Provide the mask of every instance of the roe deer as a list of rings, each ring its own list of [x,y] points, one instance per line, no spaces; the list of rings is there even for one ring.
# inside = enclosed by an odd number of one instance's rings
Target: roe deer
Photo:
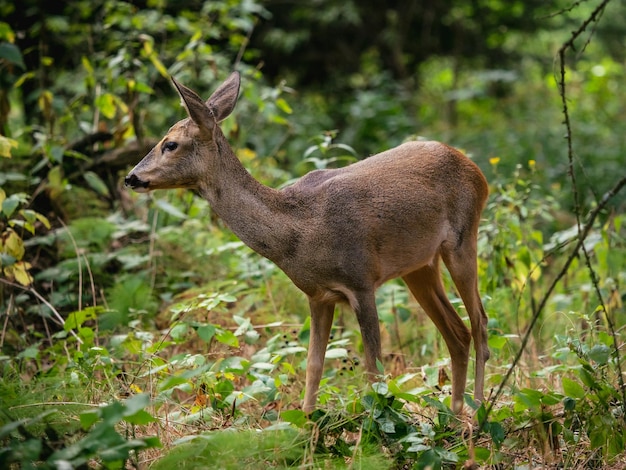
[[[361,329],[366,371],[372,380],[377,374],[377,360],[381,359],[380,331],[375,299],[375,290],[387,280],[401,276],[417,300],[442,334],[451,356],[452,380],[452,408],[456,413],[462,411],[471,339],[476,352],[474,397],[482,402],[485,363],[489,356],[486,327],[487,320],[477,288],[477,234],[480,217],[488,194],[487,182],[476,164],[455,149],[438,142],[412,141],[343,168],[312,171],[281,191],[267,187],[254,179],[238,160],[218,124],[231,113],[238,99],[240,76],[235,72],[204,102],[195,92],[172,79],[189,116],[173,125],[163,139],[135,167],[125,179],[125,184],[139,192],[170,188],[190,188],[209,201],[214,211],[245,244],[280,267],[308,297],[311,319],[303,410],[309,414],[315,407],[336,302],[347,302],[356,314]],[[440,276],[440,257],[447,267],[466,308],[471,324],[471,334],[448,300]]]

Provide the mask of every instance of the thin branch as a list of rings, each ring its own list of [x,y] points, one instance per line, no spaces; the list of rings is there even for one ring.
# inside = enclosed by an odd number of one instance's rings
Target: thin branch
[[[573,32],[570,40],[563,44],[558,52],[560,64],[560,78],[558,82],[566,131],[568,166],[568,171],[572,186],[574,202],[574,207],[577,224],[579,240],[583,241],[581,229],[581,210],[574,161],[573,141],[571,123],[566,94],[566,75],[565,54],[570,49],[575,50],[574,41],[586,30],[589,25],[593,24],[592,32],[582,48],[580,54],[584,51],[589,43],[597,27],[598,22],[610,0],[603,0],[596,8],[589,17],[580,27],[577,31]],[[606,319],[609,331],[613,339],[615,360],[617,371],[618,381],[622,395],[622,406],[626,409],[626,388],[623,377],[617,336],[614,325],[610,317],[602,294],[599,285],[599,279],[593,267],[590,256],[583,242],[581,247],[592,284],[602,311]]]
[[[157,271],[157,258],[155,255],[155,247],[157,235],[156,235],[158,220],[159,211],[155,209],[153,213],[152,221],[149,238],[148,268],[150,275],[150,285],[151,291],[154,291],[156,283]],[[151,200],[152,202],[155,200]]]
[[[608,4],[612,0],[603,0],[602,2],[591,14],[583,23],[578,30],[572,32],[569,40],[564,43],[559,51],[559,53],[568,49],[576,50],[574,42],[587,28],[591,24],[597,22],[599,18]]]
[[[243,55],[248,45],[257,23],[257,19],[255,19],[252,26],[249,29],[246,36],[242,42],[236,58],[233,65],[233,69],[237,69],[243,57]]]
[[[574,165],[574,156],[572,130],[566,95],[566,78],[565,55],[568,50],[576,51],[575,42],[590,25],[594,23],[594,29],[606,7],[611,0],[603,0],[577,30],[573,31],[570,38],[564,42],[558,52],[560,72],[557,82],[559,88],[566,131],[568,170],[572,186],[575,213],[578,231],[578,242],[570,254],[558,275],[554,278],[540,302],[532,317],[526,333],[523,338],[521,345],[511,365],[496,392],[491,398],[485,414],[479,425],[478,435],[483,429],[490,413],[526,349],[530,336],[552,293],[560,281],[568,271],[571,264],[578,256],[580,251],[584,253],[586,264],[590,271],[590,275],[604,312],[614,341],[614,351],[618,372],[620,387],[624,398],[623,402],[626,407],[626,391],[622,376],[616,332],[606,310],[604,301],[597,283],[597,276],[591,266],[591,262],[584,243],[598,215],[608,203],[626,184],[626,177],[622,178],[613,188],[606,193],[596,207],[590,214],[586,224],[581,227],[581,212]],[[590,37],[581,49],[584,50],[589,42]],[[578,6],[579,2],[571,7]]]
[[[551,18],[562,15],[562,14],[570,12],[576,8],[581,4],[589,0],[579,0],[577,1],[576,1],[568,7],[564,8],[560,10],[545,16],[541,19],[546,19]]]
[[[59,222],[63,227],[69,238],[73,246],[76,255],[78,270],[78,311],[82,311],[83,284],[83,276],[81,258],[81,254],[78,247],[77,243],[71,232],[66,224],[59,218]]]
[[[14,288],[17,288],[23,290],[32,294],[50,309],[53,315],[51,318],[55,320],[58,325],[63,326],[65,325],[65,321],[63,318],[51,303],[49,302],[31,286],[23,286],[19,284],[9,281],[0,277],[0,282],[1,282]],[[71,328],[68,332],[81,344],[83,343],[82,339],[76,335],[76,334]]]
[[[570,254],[561,270],[551,283],[541,300],[535,313],[522,340],[521,345],[512,363],[497,390],[493,395],[486,410],[485,416],[480,423],[478,435],[482,431],[489,415],[496,403],[517,364],[525,350],[531,334],[552,293],[560,281],[565,275],[574,259],[578,257],[579,252],[582,248],[586,239],[598,216],[608,203],[626,184],[626,175],[609,191],[605,194],[599,204],[590,214],[587,222],[583,228],[576,245]]]
[[[13,294],[9,295],[9,300],[6,312],[6,317],[0,335],[0,348],[4,347],[4,341],[6,333],[8,327],[9,317],[13,312],[15,304]]]

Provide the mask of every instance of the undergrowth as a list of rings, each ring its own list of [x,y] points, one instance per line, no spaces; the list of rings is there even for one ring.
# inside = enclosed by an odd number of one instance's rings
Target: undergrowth
[[[605,177],[620,173],[625,136],[620,126],[623,69],[609,57],[598,64],[582,55],[569,69],[573,121],[582,123],[567,142],[579,149],[577,164],[560,161],[564,148],[557,95],[565,93],[539,62],[524,62],[525,72],[458,70],[444,57],[424,62],[422,73],[430,77],[418,95],[399,102],[393,87],[376,87],[387,76],[372,64],[357,98],[342,104],[341,113],[362,119],[347,119],[345,132],[324,131],[330,119],[315,93],[302,96],[307,112],[286,100],[293,91],[283,83],[269,87],[256,67],[241,63],[244,86],[239,113],[222,124],[245,167],[259,180],[278,188],[309,170],[339,166],[354,161],[356,152],[338,138],[361,135],[386,148],[406,138],[406,131],[392,137],[389,129],[409,129],[420,119],[419,133],[461,146],[482,167],[492,191],[479,232],[479,287],[489,319],[486,402],[474,404],[469,383],[464,416],[450,412],[449,360],[444,342],[399,280],[380,287],[377,302],[383,341],[383,374],[373,386],[365,383],[359,327],[348,307],[337,307],[317,409],[309,418],[300,409],[309,332],[307,300],[276,267],[247,249],[217,219],[206,202],[180,190],[151,195],[128,194],[117,186],[128,164],[106,173],[87,165],[111,157],[108,141],[77,150],[69,141],[106,120],[117,143],[134,140],[144,127],[159,135],[174,116],[173,94],[164,96],[154,75],[189,74],[206,88],[216,78],[212,67],[193,73],[202,62],[225,70],[232,61],[193,32],[156,52],[155,39],[161,22],[134,15],[142,37],[127,48],[110,48],[82,61],[82,68],[42,91],[36,103],[47,119],[43,127],[11,117],[14,136],[0,136],[2,167],[0,187],[0,468],[371,468],[382,469],[487,467],[496,468],[624,468],[626,445],[626,408],[622,336],[626,277],[626,227],[620,186],[603,196]],[[245,25],[257,21],[251,10],[233,11],[227,2],[207,2],[217,13],[215,25],[239,54],[245,47]],[[129,3],[109,2],[103,12],[112,36],[126,40]],[[2,72],[20,68],[21,56],[13,47],[0,48]],[[451,281],[445,278],[447,292],[464,321],[468,320]],[[454,127],[438,117],[445,107],[459,120]],[[585,174],[578,186],[563,176],[567,170]],[[11,42],[10,26],[0,22],[0,40]],[[503,100],[488,94],[495,85],[509,91]],[[13,83],[17,91],[29,77],[25,76]],[[140,103],[151,122],[141,122]],[[160,12],[171,27],[176,19]],[[76,85],[67,100],[67,82]]]
[[[175,460],[185,468],[199,468],[218,460],[222,468],[234,468],[242,463],[279,468],[307,466],[341,468],[448,468],[468,462],[494,466],[526,466],[564,462],[568,468],[601,466],[620,461],[626,443],[623,392],[619,387],[616,346],[594,301],[588,271],[575,265],[568,272],[503,395],[478,407],[467,395],[465,416],[458,418],[449,410],[448,356],[440,338],[398,281],[381,287],[378,298],[387,375],[371,387],[363,382],[360,338],[355,320],[348,310],[339,309],[326,357],[328,366],[320,388],[320,409],[309,418],[299,409],[309,331],[305,300],[279,270],[216,226],[208,233],[199,231],[206,205],[193,199],[184,209],[166,195],[164,203],[152,198],[146,221],[137,223],[115,214],[99,221],[87,218],[29,239],[31,247],[51,240],[73,257],[55,269],[55,290],[76,293],[76,281],[88,284],[110,262],[126,267],[129,282],[114,286],[115,306],[87,306],[64,315],[63,328],[42,336],[26,330],[19,336],[3,335],[3,348],[14,347],[17,354],[2,356],[1,393],[3,397],[0,462],[5,466],[38,462],[53,469],[67,461],[76,468],[96,461],[108,468],[119,468],[124,461],[168,469]],[[493,391],[499,386],[525,331],[523,311],[534,309],[544,286],[558,269],[558,253],[570,245],[576,234],[571,229],[549,234],[540,228],[551,224],[560,211],[556,198],[538,199],[534,162],[519,166],[512,175],[502,175],[496,158],[491,163],[492,192],[479,236],[481,285],[489,318],[489,344],[492,355],[487,372],[487,386]],[[619,288],[625,277],[623,215],[613,215],[595,227],[587,245],[615,324],[623,313]],[[41,304],[36,312],[45,323],[61,316],[52,305]],[[179,223],[160,226],[149,221],[179,212]],[[132,300],[143,292],[166,307],[158,316],[147,298]],[[175,252],[178,269],[170,275],[160,272]],[[85,223],[108,228],[78,235]],[[72,267],[84,270],[77,280],[71,273]],[[34,277],[52,279],[50,272],[43,271]],[[13,321],[21,314],[16,308],[9,318]],[[83,298],[99,295],[86,289]],[[128,243],[143,238],[152,243]]]

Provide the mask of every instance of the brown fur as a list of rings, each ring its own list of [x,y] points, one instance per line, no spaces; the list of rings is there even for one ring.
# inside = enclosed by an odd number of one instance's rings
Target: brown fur
[[[475,399],[483,400],[485,362],[488,358],[486,318],[477,288],[476,243],[479,220],[488,195],[486,180],[476,165],[457,150],[437,142],[409,142],[344,168],[314,171],[282,190],[271,189],[254,180],[237,159],[218,125],[233,109],[238,98],[239,74],[233,73],[205,103],[194,92],[174,81],[190,117],[173,126],[160,143],[134,168],[126,179],[127,184],[141,191],[179,187],[193,189],[209,201],[214,210],[243,242],[278,265],[309,298],[311,313],[311,329],[304,408],[308,412],[314,409],[336,302],[347,302],[356,313],[362,333],[366,368],[372,378],[377,374],[376,360],[381,358],[380,334],[374,292],[384,281],[401,276],[418,301],[443,335],[451,356],[453,384],[453,410],[461,411],[468,366],[470,342],[473,337],[476,354]],[[447,299],[440,277],[440,257],[446,265],[465,305],[471,324],[471,334]],[[167,142],[177,142],[177,149],[167,149]]]

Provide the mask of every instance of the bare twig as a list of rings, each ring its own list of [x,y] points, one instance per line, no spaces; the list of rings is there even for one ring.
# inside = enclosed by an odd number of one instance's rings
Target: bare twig
[[[583,241],[581,227],[581,210],[574,161],[574,155],[571,123],[566,94],[566,73],[565,56],[568,50],[575,50],[574,41],[586,30],[589,25],[593,24],[592,32],[582,48],[581,53],[587,47],[596,28],[597,24],[610,0],[603,0],[596,8],[585,22],[574,32],[569,40],[561,46],[558,53],[560,65],[560,77],[558,82],[566,131],[568,166],[568,172],[572,185],[575,215],[576,216],[579,240]],[[626,388],[623,377],[617,336],[614,325],[610,317],[602,294],[599,285],[599,279],[594,269],[588,251],[582,242],[581,247],[593,287],[614,343],[614,351],[618,380],[622,394],[622,405],[626,412]]]
[[[159,210],[154,210],[153,214],[151,227],[149,241],[149,255],[148,253],[149,264],[148,269],[150,273],[150,286],[151,290],[154,290],[156,282],[157,270],[157,259],[155,255],[156,232],[157,230]]]
[[[8,305],[6,311],[6,317],[0,335],[0,348],[2,348],[4,344],[4,341],[8,325],[10,315],[13,313],[15,304],[14,300],[14,296],[11,294],[9,297]]]
[[[80,311],[82,310],[83,284],[83,274],[82,269],[81,254],[75,239],[68,227],[59,217],[59,222],[63,227],[69,238],[73,246],[77,261],[78,271],[78,306],[77,310]]]
[[[76,241],[68,226],[60,219],[58,220],[64,228],[73,246],[76,255],[78,266],[79,283],[78,292],[78,312],[83,310],[82,302],[83,292],[83,276],[81,259],[84,260],[85,265],[89,278],[92,296],[92,305],[94,308],[97,304],[97,300],[95,282],[89,261],[85,254],[80,250]]]
[[[485,414],[479,425],[478,436],[487,422],[488,417],[525,350],[531,334],[552,293],[560,281],[568,271],[571,264],[578,256],[580,251],[583,251],[590,274],[613,338],[619,382],[623,396],[623,406],[626,406],[626,389],[624,385],[621,369],[616,332],[606,309],[597,281],[597,276],[592,268],[589,256],[585,248],[584,243],[597,217],[610,201],[626,184],[626,176],[620,180],[606,193],[589,215],[587,222],[583,227],[581,223],[581,213],[574,164],[574,155],[571,122],[567,103],[565,74],[566,76],[565,57],[568,50],[576,51],[574,43],[591,24],[596,24],[604,11],[610,0],[603,0],[577,30],[572,32],[570,39],[563,43],[558,53],[560,69],[560,75],[557,83],[559,87],[566,132],[568,167],[572,187],[578,231],[578,241],[562,268],[549,286],[532,317],[519,349],[511,365],[496,391],[491,398]],[[583,50],[589,42],[584,45]]]
[[[581,4],[589,0],[578,0],[571,4],[569,7],[563,8],[555,12],[545,16],[541,18],[543,19],[547,18],[551,18],[562,15],[562,14],[567,13],[573,10],[579,6]]]
[[[480,424],[480,430],[482,430],[487,421],[487,417],[501,394],[513,371],[524,353],[525,349],[535,325],[544,309],[555,288],[567,272],[573,260],[577,258],[588,235],[595,222],[596,218],[609,202],[626,184],[626,177],[623,177],[612,189],[605,194],[599,204],[590,214],[587,222],[582,229],[576,245],[570,254],[558,275],[554,279],[543,296],[523,338],[519,350],[505,376],[491,399],[484,418]]]
[[[50,309],[53,315],[51,318],[56,321],[54,322],[63,327],[65,325],[65,321],[53,305],[49,302],[31,286],[23,286],[19,284],[9,281],[0,277],[0,282],[15,288],[23,290],[32,294],[40,301]],[[84,342],[76,334],[73,330],[69,329],[69,333],[74,336],[78,343],[82,344]]]
[[[257,22],[256,18],[252,25],[249,29],[246,36],[242,42],[236,58],[233,65],[233,69],[237,69],[237,68],[241,61],[244,53],[249,43],[251,37],[254,31]]]

